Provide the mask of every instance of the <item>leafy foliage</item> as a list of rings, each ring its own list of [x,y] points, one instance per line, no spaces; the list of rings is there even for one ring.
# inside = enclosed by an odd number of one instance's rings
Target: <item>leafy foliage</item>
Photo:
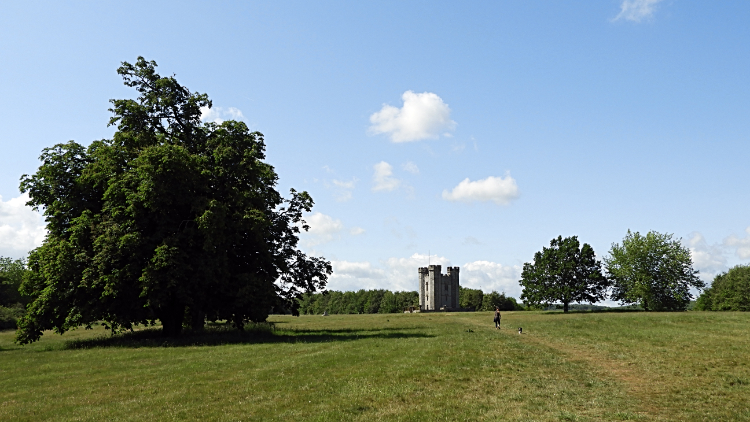
[[[322,293],[306,293],[299,300],[299,310],[300,314],[317,315],[327,312],[331,314],[399,313],[412,306],[419,307],[419,296],[417,291],[393,291],[381,290],[360,290],[356,292],[349,291],[345,292],[329,291]],[[521,306],[516,303],[515,299],[496,292],[485,294],[480,290],[460,287],[459,303],[462,308],[480,311],[494,310],[496,305],[502,310],[522,310]]]
[[[20,294],[19,289],[22,283],[26,270],[25,260],[21,259],[14,259],[6,257],[0,257],[0,329],[13,329],[17,328],[17,321],[25,314],[24,305],[27,303],[28,299]]]
[[[573,302],[580,302],[594,303],[604,299],[609,285],[607,279],[601,274],[601,264],[596,258],[593,248],[585,243],[581,246],[576,236],[564,238],[560,237],[551,240],[549,249],[545,247],[534,255],[534,263],[525,263],[523,269],[520,283],[523,288],[521,299],[531,306],[546,305],[555,302],[562,302],[564,311],[568,312],[568,305]]]
[[[696,305],[696,310],[719,311],[750,311],[750,265],[738,265],[715,277],[710,287],[705,289],[702,294],[698,297]]]
[[[313,315],[326,313],[333,314],[399,313],[411,306],[418,306],[419,301],[418,292],[414,291],[394,292],[382,290],[361,290],[353,292],[328,291],[324,293],[306,293],[299,300],[299,313]]]
[[[499,293],[495,291],[483,295],[482,304],[480,310],[483,311],[494,311],[496,307],[503,311],[508,311],[523,310],[523,307],[516,302],[515,298],[507,296],[503,293]]]
[[[605,260],[606,272],[613,284],[612,298],[624,304],[636,303],[646,310],[661,311],[672,311],[685,310],[692,299],[690,288],[704,288],[704,283],[697,277],[698,271],[693,269],[690,251],[681,245],[679,240],[673,240],[671,234],[663,234],[651,231],[644,236],[637,232],[628,232],[621,245],[616,243],[612,245],[609,255]]]
[[[16,304],[24,304],[28,301],[20,294],[19,289],[23,280],[24,275],[26,272],[26,264],[24,259],[14,259],[6,257],[0,257],[0,306],[11,307]]]
[[[484,298],[484,294],[482,290],[478,289],[464,288],[466,287],[459,286],[459,304],[460,308],[465,309],[472,310],[476,311],[481,310]]]
[[[286,306],[295,313],[299,294],[324,288],[332,268],[323,258],[309,257],[297,249],[300,227],[307,229],[301,213],[310,211],[314,200],[305,192],[292,191],[287,200],[275,189],[278,177],[273,168],[265,162],[265,145],[262,133],[250,131],[243,122],[204,123],[200,121],[201,107],[212,107],[206,94],[192,93],[173,78],[156,74],[156,63],[139,57],[135,65],[124,62],[118,70],[126,85],[135,88],[139,95],[136,99],[113,100],[111,124],[118,128],[112,139],[95,141],[87,148],[73,141],[44,149],[40,158],[43,163],[34,175],[21,177],[21,190],[30,194],[29,205],[44,212],[49,233],[43,245],[29,255],[29,274],[21,289],[33,299],[16,335],[21,344],[37,340],[44,330],[54,329],[58,334],[77,326],[88,326],[102,319],[113,332],[132,328],[134,324],[152,324],[159,319],[167,335],[179,335],[184,322],[199,330],[206,320],[226,319],[241,329],[247,321],[264,321],[273,306]]]
[[[5,306],[0,306],[0,330],[11,329],[16,329],[18,320],[25,315],[25,311],[24,307],[19,303],[7,307]]]

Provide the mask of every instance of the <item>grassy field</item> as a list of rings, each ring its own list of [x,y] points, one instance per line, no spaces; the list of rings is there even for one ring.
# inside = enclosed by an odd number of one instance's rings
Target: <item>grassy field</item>
[[[750,420],[750,313],[556,313],[504,312],[502,331],[493,329],[490,313],[411,314],[272,317],[276,330],[242,334],[215,327],[202,334],[169,341],[156,337],[151,330],[124,337],[107,337],[102,330],[78,330],[62,336],[47,333],[40,342],[22,347],[12,343],[13,331],[0,332],[0,421],[203,420],[232,421],[257,420],[447,420],[554,420],[577,421],[620,420]],[[523,336],[516,333],[517,326],[525,328]]]

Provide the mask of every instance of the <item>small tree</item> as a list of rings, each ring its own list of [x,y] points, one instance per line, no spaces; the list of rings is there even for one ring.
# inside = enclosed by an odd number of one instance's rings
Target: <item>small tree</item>
[[[564,312],[568,312],[568,305],[572,302],[594,303],[604,299],[609,285],[607,279],[602,275],[601,264],[596,258],[593,248],[586,243],[581,247],[576,235],[564,239],[560,236],[551,240],[549,248],[545,248],[535,254],[533,263],[524,263],[520,284],[524,287],[521,297],[527,304],[534,306],[556,302],[562,302]]]
[[[709,288],[705,289],[703,293],[698,297],[696,305],[696,310],[719,311],[750,311],[750,265],[738,265],[721,274],[717,275]]]
[[[613,284],[612,298],[624,304],[638,304],[646,310],[663,311],[678,311],[685,310],[693,297],[690,291],[691,287],[701,289],[706,285],[697,277],[698,271],[693,269],[690,251],[681,245],[680,240],[673,240],[671,234],[663,234],[651,231],[645,236],[629,231],[621,244],[613,243],[608,257],[604,259],[606,272]]]

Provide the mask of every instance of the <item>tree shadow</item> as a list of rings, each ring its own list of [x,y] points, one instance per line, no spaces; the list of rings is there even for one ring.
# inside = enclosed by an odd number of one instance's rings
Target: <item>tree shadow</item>
[[[394,340],[410,338],[430,338],[436,336],[418,332],[407,332],[415,328],[401,328],[365,329],[361,330],[351,329],[309,330],[276,330],[273,326],[265,324],[241,331],[227,327],[207,327],[204,331],[194,332],[187,332],[178,337],[165,337],[160,329],[149,329],[113,335],[105,335],[93,338],[72,340],[65,342],[62,349],[66,350],[79,349],[102,348],[184,347],[229,345],[236,344],[300,343],[340,342],[373,339],[390,339]]]
[[[319,333],[325,331],[326,333],[341,334],[351,333],[368,332],[377,332],[384,331],[388,332],[393,331],[405,331],[417,329],[423,329],[430,328],[427,326],[403,326],[401,327],[393,327],[371,328],[363,328],[359,329],[355,328],[328,329],[324,330],[318,329],[311,329],[297,328],[293,329],[293,332],[298,333]]]
[[[594,309],[588,310],[578,309],[576,310],[572,309],[567,312],[569,313],[564,313],[563,310],[550,310],[541,312],[541,314],[546,315],[558,315],[581,314],[608,313],[631,313],[646,312],[641,308],[611,308],[607,309]]]

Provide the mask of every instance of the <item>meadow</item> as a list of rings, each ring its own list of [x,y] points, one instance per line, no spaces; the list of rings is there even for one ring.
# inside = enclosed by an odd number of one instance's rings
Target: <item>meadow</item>
[[[26,421],[247,420],[355,421],[390,420],[458,421],[462,420],[577,421],[622,420],[653,421],[750,420],[750,313],[683,312],[679,313],[614,312],[588,313],[503,312],[503,329],[494,330],[491,312],[309,316],[271,316],[272,327],[260,325],[242,334],[220,326],[209,326],[205,332],[171,340],[159,337],[154,328],[112,338],[101,329],[72,331],[61,336],[47,332],[40,341],[26,347],[13,344],[13,331],[0,331],[0,420]]]

